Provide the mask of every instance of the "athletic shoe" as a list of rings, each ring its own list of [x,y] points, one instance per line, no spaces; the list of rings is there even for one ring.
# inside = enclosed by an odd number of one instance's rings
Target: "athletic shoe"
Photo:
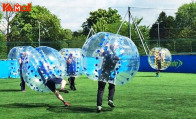
[[[115,107],[112,100],[109,100],[108,103],[109,106],[113,108],[114,107]]]
[[[74,92],[76,89],[74,85],[73,88]]]
[[[65,101],[64,104],[64,106],[70,106],[70,104],[69,103]]]
[[[69,91],[68,90],[64,90],[64,93],[69,93]]]
[[[101,106],[97,106],[97,113],[100,113],[102,108]]]
[[[22,90],[22,92],[27,92],[24,90]]]
[[[73,90],[74,90],[73,86],[70,85],[70,89]]]
[[[69,91],[65,89],[60,89],[59,92],[69,93]]]

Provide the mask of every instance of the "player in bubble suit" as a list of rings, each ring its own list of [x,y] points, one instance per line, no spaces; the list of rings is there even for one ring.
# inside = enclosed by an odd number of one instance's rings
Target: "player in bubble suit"
[[[102,99],[106,83],[107,81],[109,85],[108,90],[109,88],[108,101],[108,105],[111,107],[115,107],[113,103],[113,99],[115,91],[115,85],[108,82],[113,82],[115,80],[115,76],[112,75],[115,74],[116,74],[115,67],[118,61],[119,61],[119,57],[115,55],[115,48],[114,46],[107,43],[104,48],[104,49],[100,51],[100,56],[103,57],[103,62],[100,70],[99,71],[99,79],[98,84],[97,101],[97,111],[98,113],[101,112],[102,107]]]
[[[38,72],[46,86],[53,92],[60,101],[62,101],[65,106],[70,106],[70,105],[67,101],[66,102],[56,89],[56,86],[54,85],[59,84],[61,85],[61,87],[59,91],[62,92],[68,93],[68,91],[64,89],[64,88],[66,84],[65,80],[64,80],[61,78],[59,78],[52,74],[52,76],[47,76],[47,81],[44,74],[46,74],[50,73],[50,71],[53,67],[50,66],[46,63],[44,63],[40,62],[40,67],[38,68]]]
[[[159,77],[161,76],[159,74],[161,70],[161,64],[162,60],[161,53],[159,51],[157,58],[156,56],[156,61],[157,69],[158,69],[156,73],[156,76]]]
[[[21,87],[21,91],[24,92],[25,92],[25,82],[22,75],[22,66],[24,59],[26,55],[26,53],[25,52],[21,52],[20,55],[19,60],[18,58],[20,66],[19,67],[20,77],[21,81],[20,85]]]
[[[160,47],[153,47],[155,48],[151,49],[150,53],[149,51],[148,61],[150,65],[153,69],[157,70],[156,72],[156,76],[159,77],[160,77],[160,72],[167,69],[170,65],[172,60],[172,56],[168,49]]]
[[[67,65],[67,73],[70,77],[69,76],[68,80],[70,84],[70,89],[72,90],[76,90],[75,85],[75,77],[74,76],[76,72],[76,63],[75,58],[72,53],[70,53],[66,61]]]

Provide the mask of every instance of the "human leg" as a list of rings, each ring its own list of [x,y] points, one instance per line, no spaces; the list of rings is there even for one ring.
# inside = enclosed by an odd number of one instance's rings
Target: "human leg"
[[[66,81],[64,80],[62,80],[60,85],[60,89],[64,90],[62,89],[64,89],[66,85]]]
[[[73,91],[72,81],[70,76],[68,79],[71,91],[72,89]]]
[[[160,74],[161,68],[161,61],[158,61],[158,69],[156,75],[158,77],[160,77],[159,72]]]
[[[110,83],[109,84],[108,90],[109,88],[108,100],[114,101],[113,100],[113,99],[115,91],[115,85]]]
[[[71,77],[72,86],[73,90],[76,90],[75,85],[75,77]]]
[[[20,85],[21,87],[21,91],[23,91],[24,93],[25,89],[25,82],[22,75],[22,70],[20,70],[20,77],[21,81]]]
[[[108,98],[108,105],[111,107],[115,107],[113,103],[113,99],[115,91],[115,85],[110,83],[109,84],[109,88],[108,86],[109,91]]]
[[[59,100],[63,102],[65,106],[69,106],[69,103],[65,101],[64,100],[62,96],[60,95],[58,91],[56,91],[55,83],[51,80],[49,80],[46,84],[46,85],[56,96]]]
[[[70,89],[72,90],[76,90],[75,85],[75,77],[71,77],[69,78],[70,84]]]
[[[69,85],[71,85],[70,76],[68,79]]]
[[[69,93],[69,91],[65,89],[66,83],[66,81],[64,80],[62,80],[60,86],[60,90],[58,91],[62,92]]]
[[[25,91],[25,82],[23,78],[21,80],[21,90],[24,91]]]
[[[97,112],[100,112],[102,107],[101,108],[102,104],[102,99],[104,91],[104,90],[106,83],[101,81],[98,81],[98,86],[97,99]]]
[[[160,70],[157,70],[156,75],[158,77],[160,77],[159,72],[160,74]]]
[[[55,90],[53,93],[54,93],[59,100],[63,102],[65,106],[70,106],[70,104],[64,100],[62,96],[58,93],[59,92]]]

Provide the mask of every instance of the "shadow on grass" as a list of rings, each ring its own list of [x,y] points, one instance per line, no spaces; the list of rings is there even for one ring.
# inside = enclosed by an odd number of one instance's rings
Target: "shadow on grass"
[[[0,107],[9,108],[33,108],[46,107],[50,107],[50,105],[49,104],[39,103],[14,103],[12,104],[8,104],[0,105]]]
[[[0,92],[20,92],[22,90],[16,89],[0,89]]]
[[[66,113],[64,112],[69,113],[97,113],[97,109],[96,106],[84,106],[80,105],[80,106],[75,105],[73,106],[68,107],[60,106],[62,107],[57,106],[59,107],[50,106],[47,110],[57,113]],[[107,107],[109,108],[104,107],[102,110],[102,112],[112,111],[114,109]]]
[[[7,108],[30,108],[28,109],[33,108],[47,107],[46,108],[47,110],[55,113],[66,113],[64,112],[69,113],[97,113],[97,109],[96,106],[84,106],[80,105],[78,106],[76,105],[68,107],[62,106],[52,106],[48,104],[42,103],[14,103],[12,104],[8,104],[0,105],[0,107]],[[113,109],[108,107],[104,107],[102,110],[102,112],[112,111]]]

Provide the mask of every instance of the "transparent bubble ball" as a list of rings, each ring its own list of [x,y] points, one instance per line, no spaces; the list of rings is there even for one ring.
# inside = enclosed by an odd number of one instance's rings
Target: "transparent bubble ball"
[[[42,58],[43,59],[52,67],[54,68],[55,74],[56,76],[64,78],[66,75],[66,62],[62,55],[55,49],[54,49],[50,47],[44,46],[39,46],[41,47],[37,47],[36,49],[40,54]]]
[[[54,77],[61,78],[59,74],[58,72],[57,74],[57,70],[60,70],[52,63],[55,61],[51,61],[47,59],[46,55],[42,55],[34,48],[30,48],[26,50],[26,56],[23,62],[22,69],[22,73],[24,80],[29,87],[34,90],[40,92],[50,92],[49,88],[44,84],[46,84],[48,80],[52,80],[52,79],[48,77]],[[56,56],[49,56],[54,57],[52,59]],[[51,69],[48,67],[52,67]],[[57,87],[60,85],[56,85]],[[39,70],[40,68],[41,70],[41,71]],[[47,52],[49,52],[48,50]],[[52,52],[51,54],[53,54]]]
[[[59,52],[64,58],[67,64],[66,66],[67,76],[68,77],[76,77],[81,75],[82,73],[82,68],[81,66],[82,62],[81,58],[82,54],[82,50],[79,48],[64,48],[59,51]]]
[[[111,83],[117,85],[122,85],[131,80],[137,72],[139,67],[140,61],[139,53],[136,46],[131,39],[128,38],[117,34],[113,34],[108,32],[98,32],[100,33],[95,34],[88,39],[85,43],[82,48],[82,58],[83,62],[82,66],[85,73],[90,79],[95,80]]]
[[[20,75],[19,68],[20,63],[19,65],[19,59],[21,55],[22,52],[23,54],[26,50],[26,49],[30,48],[34,48],[30,46],[16,46],[18,47],[13,47],[10,51],[8,55],[8,60],[12,60],[14,62],[11,62],[10,66],[9,64],[10,68],[9,66],[10,72],[10,77],[16,77]]]
[[[27,49],[31,47],[32,46],[16,46],[18,47],[13,47],[10,51],[8,55],[8,59],[12,60],[16,59],[17,61],[20,57],[20,53],[22,52],[25,52],[26,50]]]
[[[154,47],[156,48],[152,48],[150,52],[148,57],[148,61],[150,65],[153,69],[159,70],[163,70],[167,69],[170,65],[172,60],[172,58],[171,54],[168,49],[160,47]]]

